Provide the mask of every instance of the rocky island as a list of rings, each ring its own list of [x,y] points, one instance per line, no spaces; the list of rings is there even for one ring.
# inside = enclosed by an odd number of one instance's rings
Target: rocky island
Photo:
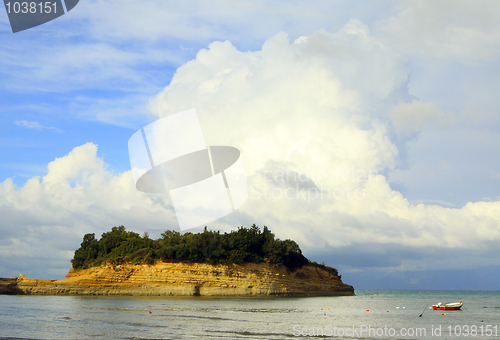
[[[141,237],[138,233],[126,231],[123,226],[113,228],[111,232],[104,233],[100,240],[96,240],[94,233],[85,235],[80,248],[76,251],[72,262],[73,266],[64,280],[36,280],[22,277],[0,280],[0,294],[80,295],[140,295],[163,296],[221,296],[270,295],[354,295],[353,287],[343,283],[336,269],[325,265],[311,262],[303,256],[299,246],[293,241],[276,239],[267,227],[262,231],[254,225],[250,228],[239,227],[238,231],[222,234],[205,229],[203,233],[196,234],[188,233],[182,234],[172,231],[164,232],[159,240],[151,240],[147,234]]]

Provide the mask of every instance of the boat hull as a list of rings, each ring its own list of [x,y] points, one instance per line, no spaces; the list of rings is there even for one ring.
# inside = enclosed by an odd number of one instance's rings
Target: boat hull
[[[437,305],[433,305],[432,308],[435,310],[460,310],[463,304],[461,300],[460,302],[454,303],[450,303],[444,304],[438,303]]]
[[[460,306],[452,307],[436,306],[432,306],[434,310],[460,310],[462,306],[461,304]]]

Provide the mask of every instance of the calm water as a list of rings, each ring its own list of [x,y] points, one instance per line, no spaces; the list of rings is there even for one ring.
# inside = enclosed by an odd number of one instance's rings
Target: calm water
[[[430,291],[402,291],[358,290],[355,297],[273,298],[202,298],[94,297],[51,296],[0,296],[0,339],[276,339],[317,338],[310,335],[326,334],[321,338],[367,339],[500,339],[500,292]],[[464,301],[465,310],[444,312],[425,309],[430,304],[460,301]],[[441,335],[435,332],[441,326]],[[335,335],[330,335],[335,326]]]

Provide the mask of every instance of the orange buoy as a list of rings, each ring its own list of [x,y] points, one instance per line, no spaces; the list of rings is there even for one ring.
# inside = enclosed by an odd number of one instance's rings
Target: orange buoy
[[[151,310],[150,312],[149,310],[149,314],[152,314]]]
[[[369,312],[368,308],[366,311],[367,312]]]

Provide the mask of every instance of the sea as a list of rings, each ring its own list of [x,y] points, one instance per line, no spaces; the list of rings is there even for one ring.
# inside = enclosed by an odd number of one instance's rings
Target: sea
[[[500,292],[492,291],[414,291],[392,290],[356,290],[356,296],[328,297],[199,297],[180,298],[162,297],[42,296],[14,296],[0,295],[0,339],[317,339],[500,339]],[[463,308],[459,311],[434,311],[429,306],[439,303],[457,302],[463,300]]]

